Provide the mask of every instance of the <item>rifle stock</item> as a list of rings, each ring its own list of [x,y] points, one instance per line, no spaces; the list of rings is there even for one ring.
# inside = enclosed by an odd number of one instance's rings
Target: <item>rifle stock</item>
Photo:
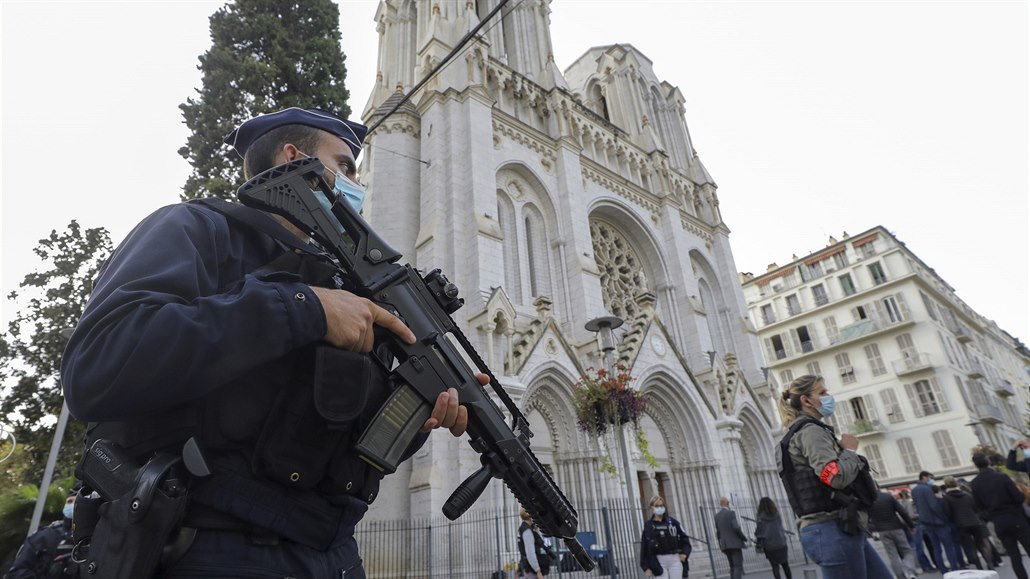
[[[501,478],[545,534],[562,538],[583,569],[592,570],[595,564],[575,538],[579,515],[529,448],[530,432],[527,421],[449,314],[464,305],[457,288],[437,269],[423,276],[409,265],[399,265],[400,254],[386,243],[346,202],[336,200],[323,177],[324,166],[318,159],[306,158],[275,167],[258,175],[239,188],[238,196],[242,204],[282,216],[316,240],[337,259],[348,290],[380,305],[403,320],[416,336],[415,344],[406,344],[391,332],[377,332],[377,340],[385,341],[398,363],[390,371],[401,383],[363,434],[356,447],[363,459],[384,472],[391,473],[429,415],[439,393],[455,387],[468,412],[468,433],[471,447],[480,454],[482,467],[455,490],[442,510],[452,520],[463,514],[482,493],[491,478]],[[490,377],[490,386],[512,418],[511,427],[475,376],[477,370]],[[329,211],[319,196],[332,203]],[[466,363],[466,357],[475,365],[475,370]]]

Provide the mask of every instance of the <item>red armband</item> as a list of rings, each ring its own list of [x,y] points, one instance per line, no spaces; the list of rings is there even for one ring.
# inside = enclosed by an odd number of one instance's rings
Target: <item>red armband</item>
[[[820,479],[825,485],[830,485],[832,480],[840,471],[837,461],[832,461],[827,463],[820,475]]]

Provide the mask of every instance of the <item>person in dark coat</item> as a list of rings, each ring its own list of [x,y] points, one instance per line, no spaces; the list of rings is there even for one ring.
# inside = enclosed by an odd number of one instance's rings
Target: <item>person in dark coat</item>
[[[731,510],[728,498],[720,497],[720,510],[715,516],[715,522],[717,539],[720,550],[725,554],[729,563],[731,579],[740,579],[743,574],[743,562],[742,549],[747,545],[747,539],[741,528],[735,512]]]
[[[1029,579],[1018,546],[1023,545],[1024,552],[1030,553],[1030,525],[1023,513],[1024,495],[1009,477],[990,468],[987,456],[981,453],[973,454],[973,463],[979,470],[978,475],[970,482],[971,491],[976,507],[987,519],[993,523],[997,534],[1010,558],[1013,570],[1018,579]]]
[[[933,559],[942,575],[952,569],[963,569],[963,563],[959,547],[952,539],[945,507],[942,499],[934,493],[934,478],[932,473],[924,471],[919,474],[919,482],[913,487],[911,492],[914,504],[919,515],[919,525],[924,535],[930,538]],[[950,563],[951,569],[945,565],[945,555]]]
[[[688,576],[687,560],[692,550],[692,546],[686,533],[679,522],[668,514],[664,500],[659,496],[654,496],[649,503],[652,516],[645,521],[641,539],[640,565],[646,576],[679,578]]]
[[[915,529],[915,524],[908,513],[894,496],[885,491],[880,491],[869,511],[869,530],[878,534],[882,546],[887,555],[888,562],[897,579],[911,579],[915,577],[915,554],[909,542],[910,535]]]
[[[4,576],[4,579],[57,579],[77,576],[77,566],[71,561],[72,537],[72,519],[76,495],[73,491],[68,496],[62,512],[63,517],[29,536],[18,551],[13,563]]]
[[[772,567],[772,571],[775,579],[781,579],[780,568],[782,567],[785,578],[792,579],[792,574],[788,562],[788,545],[781,515],[772,499],[768,497],[762,497],[759,502],[757,513],[755,530],[756,546],[761,548]]]
[[[977,513],[975,501],[971,495],[960,489],[954,477],[949,476],[944,479],[945,492],[943,496],[949,520],[953,523],[958,530],[960,543],[965,553],[966,559],[978,569],[984,569],[979,560],[978,549],[984,558],[985,564],[989,570],[994,568],[992,553],[987,549],[987,537],[984,533],[985,526]]]
[[[179,452],[191,436],[203,448],[210,475],[193,480],[183,527],[196,530],[180,559],[163,567],[166,574],[225,576],[226,569],[261,569],[280,576],[364,576],[354,529],[378,495],[385,471],[364,460],[357,441],[396,387],[386,370],[394,360],[379,336],[386,332],[411,345],[417,337],[399,318],[370,300],[343,289],[335,262],[284,217],[240,205],[186,202],[160,208],[135,227],[104,264],[62,358],[61,381],[70,412],[79,420],[92,422],[86,439],[104,439],[125,449],[129,459],[142,464],[157,451]],[[243,159],[245,177],[250,178],[278,166],[317,158],[324,168],[318,194],[328,205],[348,203],[358,212],[365,193],[357,178],[357,161],[367,128],[324,111],[293,107],[247,120],[224,139]],[[401,454],[410,458],[434,429],[443,428],[460,437],[468,426],[468,414],[453,388],[441,393],[420,432]]]

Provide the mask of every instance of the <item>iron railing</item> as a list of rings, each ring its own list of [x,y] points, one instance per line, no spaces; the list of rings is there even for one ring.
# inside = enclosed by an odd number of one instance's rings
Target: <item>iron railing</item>
[[[493,579],[517,577],[516,566],[518,561],[517,532],[520,522],[517,513],[481,510],[468,513],[453,522],[442,517],[389,520],[367,520],[359,524],[355,533],[368,579],[428,579],[432,578]],[[600,575],[631,578],[644,577],[639,565],[640,538],[634,535],[632,518],[644,516],[641,509],[627,508],[624,500],[579,509],[579,540],[598,562],[598,569],[590,573],[581,571],[560,542],[546,538],[559,554],[559,562],[552,567],[550,576],[577,579]],[[682,523],[691,540],[693,551],[688,560],[691,577],[730,577],[727,558],[719,550],[715,540],[714,517],[720,507],[699,504],[696,513],[670,514]],[[791,564],[806,563],[790,513],[783,512],[784,524],[787,530]],[[734,507],[745,535],[753,540],[756,516],[755,505],[746,504]],[[743,550],[745,572],[765,571],[770,567],[764,556],[755,550],[752,544]]]

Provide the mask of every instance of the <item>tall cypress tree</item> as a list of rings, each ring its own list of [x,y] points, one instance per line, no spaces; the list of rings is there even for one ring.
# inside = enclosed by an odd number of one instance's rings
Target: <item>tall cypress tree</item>
[[[219,9],[210,19],[212,48],[199,58],[204,81],[198,95],[180,106],[187,126],[193,132],[179,152],[193,167],[181,197],[185,200],[215,195],[229,200],[242,182],[242,160],[221,142],[224,136],[249,117],[289,107],[318,108],[346,117],[351,113],[347,103],[345,57],[340,49],[339,8],[332,0],[237,0]]]

